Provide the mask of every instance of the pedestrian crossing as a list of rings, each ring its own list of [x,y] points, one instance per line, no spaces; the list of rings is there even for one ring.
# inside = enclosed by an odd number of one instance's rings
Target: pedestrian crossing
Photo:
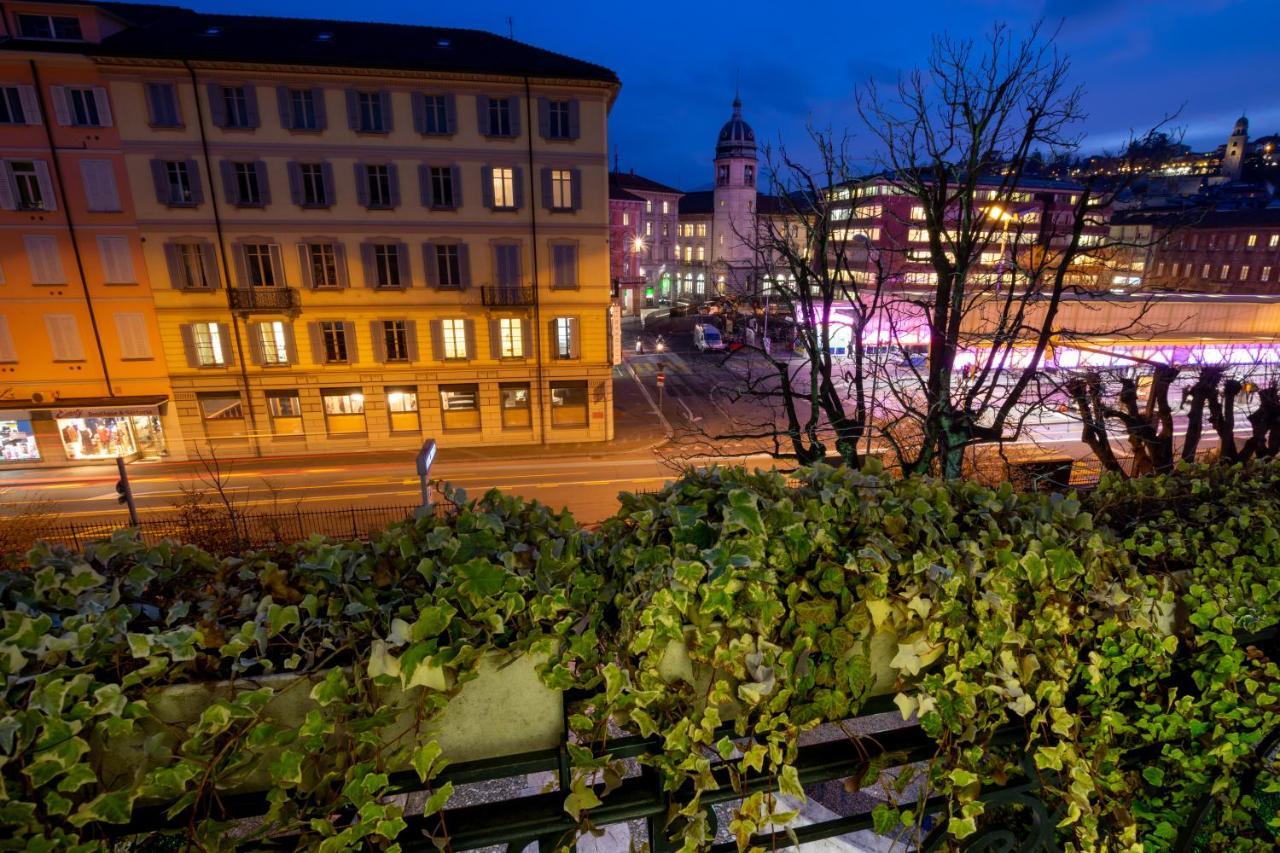
[[[641,356],[633,356],[628,358],[628,362],[637,375],[641,377],[656,375],[659,371],[659,364],[663,365],[663,371],[667,374],[690,374],[694,371],[682,357],[674,353],[665,353],[661,354],[648,354]]]

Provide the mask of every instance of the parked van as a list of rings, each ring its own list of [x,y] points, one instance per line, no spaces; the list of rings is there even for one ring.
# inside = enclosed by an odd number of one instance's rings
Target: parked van
[[[701,352],[711,351],[716,352],[725,350],[725,345],[718,328],[710,323],[699,323],[693,326],[693,339],[695,347]]]

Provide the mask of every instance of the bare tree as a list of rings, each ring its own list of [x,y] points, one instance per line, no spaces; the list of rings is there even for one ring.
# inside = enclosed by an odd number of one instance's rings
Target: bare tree
[[[833,449],[846,464],[858,465],[873,415],[872,371],[864,334],[867,323],[881,308],[883,278],[874,275],[870,282],[852,275],[849,229],[834,219],[828,195],[830,188],[853,178],[846,138],[812,128],[809,135],[819,166],[810,169],[782,147],[764,149],[764,173],[769,175],[770,210],[759,212],[749,232],[736,235],[756,256],[755,276],[776,316],[784,317],[789,338],[787,352],[776,354],[760,328],[756,341],[728,354],[723,365],[738,374],[738,386],[725,389],[731,404],[747,404],[724,429],[693,425],[676,438],[678,452],[694,447],[712,455],[729,440],[750,440],[770,455],[809,464],[827,459]]]
[[[904,471],[960,476],[966,448],[978,443],[1016,440],[1048,349],[1056,340],[1122,333],[1140,321],[1141,311],[1116,329],[1065,329],[1059,315],[1065,298],[1089,292],[1094,298],[1105,217],[1119,187],[1114,181],[1105,187],[1091,178],[1071,191],[1069,203],[1058,203],[1050,191],[1042,201],[1026,190],[1028,167],[1038,158],[1063,159],[1079,149],[1082,91],[1069,83],[1069,62],[1054,49],[1053,36],[1037,27],[1021,40],[998,24],[982,43],[938,37],[926,67],[903,78],[888,93],[871,83],[858,94],[858,112],[880,146],[879,164],[892,191],[908,197],[919,212],[929,279],[901,289],[884,304],[894,338],[906,341],[912,321],[927,330],[927,362],[910,364],[887,384],[897,412],[886,435]],[[904,421],[914,424],[912,445],[891,439]],[[973,359],[959,383],[956,376],[962,352]],[[903,263],[915,260],[912,248],[901,248]],[[994,271],[988,258],[998,248],[1001,259]]]

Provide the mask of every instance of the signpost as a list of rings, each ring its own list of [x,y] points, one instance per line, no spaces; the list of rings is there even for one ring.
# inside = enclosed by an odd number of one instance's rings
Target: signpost
[[[423,515],[431,510],[431,496],[429,475],[431,466],[435,458],[437,446],[435,439],[427,439],[416,456],[416,467],[420,482],[422,498],[422,505],[418,514]]]
[[[660,414],[663,410],[663,397],[665,381],[665,374],[663,371],[663,366],[660,362],[659,369],[656,375],[656,380],[658,395],[658,406]]]

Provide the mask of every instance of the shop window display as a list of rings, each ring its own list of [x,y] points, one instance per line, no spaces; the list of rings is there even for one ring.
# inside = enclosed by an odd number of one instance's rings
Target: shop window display
[[[87,417],[57,420],[57,424],[68,459],[100,459],[133,455],[136,451],[135,441],[129,419],[124,417]]]
[[[31,427],[29,420],[0,419],[0,461],[19,461],[40,460],[40,455]]]

